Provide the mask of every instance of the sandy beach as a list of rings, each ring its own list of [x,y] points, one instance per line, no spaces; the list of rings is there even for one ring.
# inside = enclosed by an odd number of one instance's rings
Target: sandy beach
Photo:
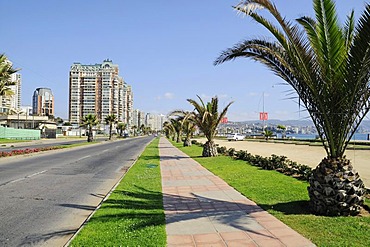
[[[246,150],[251,153],[267,157],[271,156],[272,154],[279,155],[283,155],[287,157],[291,160],[315,168],[326,155],[324,148],[319,146],[300,145],[294,144],[288,144],[269,142],[247,141],[249,140],[239,141],[232,141],[230,142],[226,140],[215,140],[215,142],[221,146],[224,146],[228,148],[234,148],[237,150]],[[353,166],[359,173],[367,188],[370,188],[370,168],[368,163],[370,162],[370,150],[347,150],[346,153],[347,158],[351,160]],[[197,139],[197,141],[204,143],[207,139]]]

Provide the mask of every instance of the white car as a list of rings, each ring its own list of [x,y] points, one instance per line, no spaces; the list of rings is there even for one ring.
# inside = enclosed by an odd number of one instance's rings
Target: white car
[[[244,140],[245,136],[241,134],[237,133],[233,133],[235,134],[228,134],[227,136],[227,140],[229,141],[233,141]]]

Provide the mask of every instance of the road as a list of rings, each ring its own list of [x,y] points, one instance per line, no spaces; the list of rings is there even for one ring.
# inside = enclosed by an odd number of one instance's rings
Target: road
[[[0,158],[0,193],[1,197],[0,206],[0,246],[63,246],[97,206],[142,152],[147,145],[154,137],[143,137],[103,143],[70,149],[52,151],[19,157]]]
[[[46,139],[34,140],[29,142],[25,142],[7,143],[0,145],[0,152],[10,152],[13,150],[17,150],[29,148],[37,148],[54,146],[63,145],[68,145],[86,142],[86,138],[81,138],[83,139]],[[95,141],[100,142],[109,139],[106,137],[99,137],[95,139]]]

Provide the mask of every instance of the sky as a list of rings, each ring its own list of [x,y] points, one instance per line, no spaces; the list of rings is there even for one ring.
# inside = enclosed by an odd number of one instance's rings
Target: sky
[[[119,65],[119,73],[132,88],[134,95],[134,108],[149,113],[166,115],[173,110],[193,110],[187,99],[197,99],[198,94],[205,102],[217,95],[220,108],[234,100],[226,116],[232,121],[257,120],[261,111],[269,112],[269,119],[292,120],[306,119],[307,115],[292,96],[290,87],[261,64],[245,58],[215,66],[213,62],[222,51],[245,39],[271,37],[260,25],[248,18],[237,14],[231,6],[238,4],[239,0],[143,0],[139,1],[131,0],[0,0],[0,8],[3,12],[0,16],[0,53],[5,53],[22,75],[22,105],[31,105],[34,90],[39,87],[51,88],[55,99],[55,115],[67,119],[68,115],[69,70],[72,63],[91,64],[102,63],[106,58]],[[292,20],[305,15],[313,17],[312,0],[274,0],[276,5],[282,15]],[[363,11],[366,1],[358,0],[338,1],[337,5],[338,15],[342,23],[349,12],[354,9],[357,16]]]

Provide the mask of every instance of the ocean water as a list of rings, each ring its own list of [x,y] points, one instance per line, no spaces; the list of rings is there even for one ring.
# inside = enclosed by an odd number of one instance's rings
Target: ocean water
[[[317,135],[313,134],[291,134],[287,135],[288,138],[299,139],[304,139],[309,140],[316,139]],[[369,134],[359,133],[355,133],[351,140],[360,141],[364,141],[369,140]],[[277,136],[280,137],[282,136]]]

